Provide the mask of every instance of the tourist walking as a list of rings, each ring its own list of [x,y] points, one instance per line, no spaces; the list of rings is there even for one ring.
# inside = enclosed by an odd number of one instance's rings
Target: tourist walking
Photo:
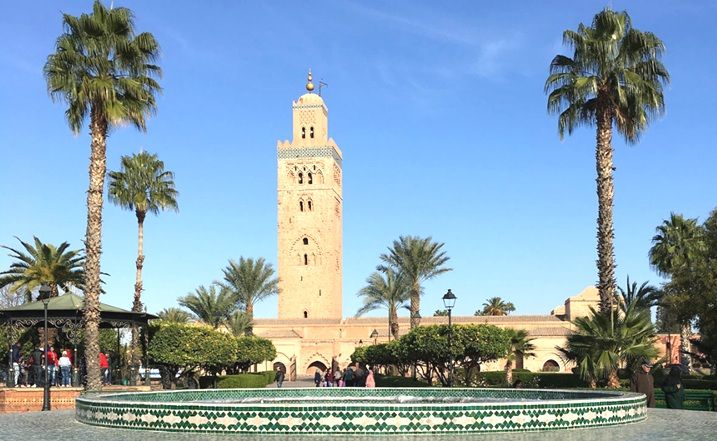
[[[683,409],[683,405],[685,397],[685,394],[683,386],[681,382],[681,369],[677,366],[672,366],[668,375],[661,388],[664,393],[667,408],[674,409]]]
[[[277,384],[277,388],[281,388],[282,387],[285,376],[283,371],[282,371],[280,367],[277,367],[275,376],[275,380]]]
[[[352,369],[351,366],[347,366],[347,367],[344,373],[343,378],[345,387],[353,387],[354,385],[354,374]]]
[[[631,380],[631,391],[646,394],[646,399],[647,407],[655,408],[654,381],[653,377],[650,371],[652,366],[649,360],[643,359],[640,366],[634,374]]]
[[[340,384],[342,377],[342,373],[340,369],[341,368],[336,367],[338,368],[334,371],[333,377],[334,375],[334,383],[335,387],[339,387],[342,385]]]
[[[71,381],[71,370],[72,364],[67,352],[68,351],[62,351],[61,357],[59,358],[58,363],[60,371],[60,375],[61,387],[70,387]]]
[[[322,376],[321,372],[318,368],[315,372],[314,377],[314,382],[316,387],[320,387]]]
[[[56,386],[56,372],[58,364],[58,359],[57,354],[54,350],[54,346],[53,348],[52,345],[47,353],[47,362],[48,376],[48,380],[51,386]]]
[[[333,373],[328,369],[327,369],[324,376],[324,386],[327,387],[331,387],[333,382]]]
[[[109,385],[109,362],[107,356],[103,352],[99,352],[99,363],[101,371],[102,381],[104,385]]]
[[[368,388],[375,388],[376,386],[373,370],[369,367],[367,369],[367,373],[365,383],[365,387]]]

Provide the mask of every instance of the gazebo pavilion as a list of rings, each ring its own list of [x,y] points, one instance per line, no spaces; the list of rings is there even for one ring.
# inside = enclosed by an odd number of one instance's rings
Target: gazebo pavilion
[[[82,338],[84,298],[70,292],[62,295],[47,299],[47,327],[63,332],[73,346],[73,363],[72,386],[77,387],[81,384],[77,360],[77,348]],[[43,328],[45,323],[45,301],[39,300],[18,306],[0,310],[0,325],[6,327],[11,347],[27,328]],[[137,313],[102,303],[100,303],[100,329],[118,329],[135,327],[146,328],[149,320],[158,318],[145,312]],[[8,380],[9,384],[14,381],[13,373],[12,352],[10,347],[8,358]]]

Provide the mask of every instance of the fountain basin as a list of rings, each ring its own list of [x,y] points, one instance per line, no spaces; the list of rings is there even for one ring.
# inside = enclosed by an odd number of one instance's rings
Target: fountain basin
[[[76,417],[80,422],[99,426],[178,432],[244,433],[362,434],[459,433],[536,431],[618,425],[640,421],[646,418],[646,403],[644,394],[609,391],[506,389],[413,388],[299,388],[295,389],[223,389],[104,394],[76,399]]]

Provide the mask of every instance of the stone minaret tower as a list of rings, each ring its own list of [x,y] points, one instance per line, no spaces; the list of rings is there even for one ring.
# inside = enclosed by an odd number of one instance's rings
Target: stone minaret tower
[[[279,319],[342,319],[342,153],[334,140],[328,137],[328,110],[322,98],[313,92],[312,74],[309,70],[306,93],[293,102],[293,141],[278,141],[278,231]]]

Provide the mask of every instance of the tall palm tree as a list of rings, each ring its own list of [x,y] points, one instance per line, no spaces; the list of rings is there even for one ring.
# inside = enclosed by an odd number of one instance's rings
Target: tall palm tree
[[[434,242],[431,237],[421,238],[417,236],[400,236],[398,240],[394,240],[392,246],[388,248],[388,253],[382,254],[379,258],[385,263],[376,268],[380,271],[384,271],[391,266],[397,273],[401,273],[410,287],[410,326],[412,330],[420,324],[419,314],[420,310],[420,296],[422,292],[421,282],[431,279],[452,269],[445,266],[449,258],[443,250],[444,243]]]
[[[548,113],[559,113],[558,128],[561,140],[565,133],[571,134],[577,126],[596,126],[596,152],[598,215],[597,221],[598,283],[602,310],[610,310],[616,291],[613,216],[613,198],[614,194],[612,133],[613,125],[628,143],[636,143],[652,118],[664,110],[663,85],[669,82],[669,74],[659,59],[665,49],[662,41],[650,32],[642,32],[632,27],[631,19],[626,12],[615,12],[608,8],[595,15],[591,26],[579,25],[577,31],[565,30],[562,42],[573,49],[573,57],[558,55],[551,61],[550,74],[545,83],[545,90],[548,94]]]
[[[520,357],[521,359],[535,356],[535,352],[536,347],[532,342],[535,338],[529,338],[527,331],[522,329],[518,330],[513,329],[509,329],[510,335],[510,349],[506,359],[506,363],[504,368],[506,377],[506,381],[508,384],[512,384],[513,362]]]
[[[142,278],[143,264],[145,257],[143,253],[144,233],[144,223],[147,213],[157,214],[161,211],[169,209],[178,210],[177,198],[178,194],[175,188],[173,172],[165,170],[164,164],[156,155],[144,151],[134,155],[121,157],[121,171],[110,171],[108,197],[111,202],[123,208],[134,211],[137,219],[138,227],[138,249],[136,263],[136,273],[132,312],[142,312],[141,294],[143,289]],[[133,349],[140,347],[140,335],[137,327],[133,325],[131,337],[131,351],[130,364],[137,366],[141,363],[140,352]],[[133,371],[139,376],[139,368]]]
[[[32,291],[41,285],[46,284],[50,289],[50,297],[59,296],[60,290],[67,291],[73,287],[84,290],[84,257],[80,250],[69,250],[69,243],[63,242],[59,247],[44,243],[34,236],[34,245],[16,238],[23,247],[24,251],[6,246],[1,247],[10,251],[9,257],[15,260],[6,271],[0,272],[0,287],[7,287],[13,291],[23,290],[28,297],[25,301],[31,301]]]
[[[192,316],[187,312],[181,309],[174,307],[170,307],[164,309],[157,314],[159,319],[167,322],[178,323],[187,323],[191,320]]]
[[[245,335],[250,335],[252,330],[252,321],[249,317],[247,313],[243,311],[237,310],[229,317],[227,322],[227,326],[229,330],[233,335],[237,337]]]
[[[697,268],[702,260],[707,250],[706,243],[704,239],[704,231],[696,219],[684,218],[681,214],[671,213],[670,218],[656,228],[656,233],[652,240],[653,245],[649,252],[650,263],[660,276],[671,277],[671,281],[664,286],[665,295],[662,303],[681,324],[680,341],[680,351],[681,363],[687,367],[691,365],[689,358],[689,340],[691,333],[691,322],[694,316],[694,310],[691,305],[693,296],[701,290],[696,284],[699,279],[696,275]]]
[[[240,257],[239,263],[230,259],[228,266],[222,270],[224,275],[223,281],[218,282],[220,286],[232,294],[237,305],[241,309],[245,312],[250,324],[253,320],[254,304],[270,296],[278,293],[278,278],[274,277],[275,272],[271,264],[265,262],[265,258],[259,258],[255,261],[251,258]],[[250,336],[252,332],[251,325],[247,332]]]
[[[55,53],[49,55],[44,69],[48,90],[52,98],[65,101],[68,106],[65,115],[73,133],[78,134],[88,117],[91,141],[85,246],[86,259],[85,264],[86,279],[84,323],[85,351],[87,371],[87,391],[101,390],[99,359],[99,321],[100,267],[103,190],[106,171],[106,143],[108,132],[114,127],[130,123],[142,131],[146,130],[146,117],[156,109],[155,96],[161,89],[154,77],[162,73],[155,63],[160,47],[151,33],[135,34],[133,13],[127,8],[106,8],[100,1],[95,0],[92,13],[78,16],[63,14],[64,33],[57,39]]]
[[[619,388],[618,368],[622,366],[634,368],[638,360],[645,358],[655,358],[658,353],[654,345],[655,329],[651,322],[649,310],[642,309],[633,303],[626,308],[623,313],[616,316],[609,311],[596,311],[591,308],[591,316],[578,318],[573,321],[576,329],[567,339],[566,347],[560,349],[566,357],[577,364],[579,375],[593,387],[600,381],[605,381],[610,388]]]
[[[499,316],[503,316],[507,315],[511,312],[515,311],[515,307],[513,303],[504,301],[501,297],[493,297],[487,299],[483,305],[483,309],[479,311],[476,311],[476,315]]]
[[[366,286],[361,289],[358,293],[358,297],[363,297],[363,304],[356,314],[357,317],[375,309],[386,308],[388,312],[388,325],[390,333],[395,340],[399,338],[399,327],[397,311],[400,307],[405,307],[406,302],[410,300],[410,287],[401,273],[397,273],[394,269],[389,267],[384,271],[376,271],[369,276],[366,281]]]
[[[188,309],[202,322],[216,329],[222,325],[226,325],[229,319],[237,309],[232,293],[222,288],[217,289],[217,286],[211,285],[210,287],[200,286],[194,292],[178,299],[178,303],[182,306]]]
[[[650,310],[653,306],[657,306],[662,294],[656,287],[649,285],[648,281],[643,282],[638,288],[637,282],[630,282],[629,276],[627,276],[626,288],[618,287],[622,300],[621,304],[623,310],[630,305],[634,304],[638,308]]]

